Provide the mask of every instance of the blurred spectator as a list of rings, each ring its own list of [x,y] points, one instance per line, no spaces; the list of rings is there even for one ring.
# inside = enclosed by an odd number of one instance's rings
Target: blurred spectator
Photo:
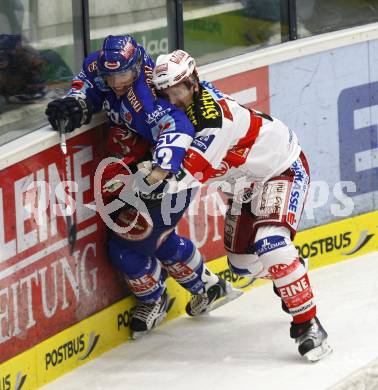
[[[18,102],[27,102],[31,100],[39,99],[44,97],[46,93],[46,88],[42,78],[43,66],[45,62],[36,50],[29,46],[22,44],[20,35],[0,34],[0,94],[9,101]]]

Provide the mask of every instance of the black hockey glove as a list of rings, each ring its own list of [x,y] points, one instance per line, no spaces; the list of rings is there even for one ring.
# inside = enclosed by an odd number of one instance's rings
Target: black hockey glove
[[[144,185],[141,185],[138,189],[138,194],[139,198],[143,201],[148,209],[155,207],[160,205],[164,196],[166,195],[166,191],[168,187],[168,184],[166,180],[162,180],[159,184],[157,183],[153,185],[148,184],[145,179],[143,179]]]
[[[93,112],[93,108],[91,102],[87,99],[68,97],[67,97],[54,100],[48,104],[45,112],[52,127],[56,130],[58,130],[58,122],[62,120],[65,122],[65,131],[70,132],[84,124],[88,124],[90,122]]]

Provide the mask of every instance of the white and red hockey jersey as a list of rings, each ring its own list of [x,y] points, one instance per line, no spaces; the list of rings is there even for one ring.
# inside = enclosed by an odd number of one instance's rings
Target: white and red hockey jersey
[[[199,182],[209,184],[213,182],[229,182],[232,186],[239,177],[244,177],[250,182],[266,182],[271,178],[285,171],[298,157],[301,151],[297,137],[294,132],[280,121],[265,114],[245,108],[229,96],[222,93],[209,82],[201,82],[200,94],[193,104],[189,106],[186,112],[196,131],[195,137],[185,157],[181,171],[176,176],[176,180],[189,187],[195,186]]]

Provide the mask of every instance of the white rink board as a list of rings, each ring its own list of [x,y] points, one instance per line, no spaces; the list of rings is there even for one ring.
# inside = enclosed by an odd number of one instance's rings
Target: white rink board
[[[376,342],[378,338],[378,328],[372,325],[378,323],[378,282],[376,270],[378,251],[363,256],[310,272],[312,282],[319,309],[319,317],[329,334],[329,342],[335,351],[324,360],[314,364],[307,363],[299,357],[294,343],[289,337],[289,317],[280,310],[280,305],[269,284],[253,289],[237,300],[200,319],[180,318],[162,326],[144,339],[118,347],[44,387],[48,389],[135,389],[180,390],[205,389],[209,390],[249,388],[255,390],[325,390],[378,357]]]
[[[271,114],[279,118],[297,133],[302,147],[309,161],[312,181],[324,181],[322,193],[326,195],[325,204],[317,208],[315,202],[319,202],[319,195],[309,196],[306,208],[313,209],[315,219],[311,219],[311,214],[305,213],[300,226],[306,228],[327,223],[331,221],[375,210],[378,205],[378,158],[373,156],[377,155],[378,135],[378,73],[377,69],[378,57],[378,40],[368,41],[302,57],[269,66],[269,84]],[[343,206],[345,215],[331,215],[331,204],[343,204],[334,195],[336,183],[347,180],[355,182],[355,187],[350,183],[348,194],[353,200],[355,207],[349,211]],[[353,144],[346,131],[359,135],[359,139]],[[340,152],[348,159],[347,164],[340,160]],[[352,118],[349,122],[345,117],[349,112]],[[347,99],[341,100],[343,95],[348,94]],[[358,102],[366,99],[366,104]],[[361,162],[361,156],[367,157]],[[340,174],[343,167],[345,174]]]

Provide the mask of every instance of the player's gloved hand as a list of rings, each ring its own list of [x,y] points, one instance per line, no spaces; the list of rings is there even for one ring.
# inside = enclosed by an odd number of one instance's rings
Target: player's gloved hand
[[[166,180],[163,180],[150,186],[146,182],[147,190],[145,189],[139,191],[139,196],[141,200],[145,203],[147,208],[150,208],[155,207],[161,204],[163,198],[166,194],[166,189],[167,191],[168,184]]]
[[[108,164],[106,166],[102,173],[101,180],[101,192],[104,199],[118,197],[126,184],[127,190],[134,193],[138,198],[138,192],[139,192],[137,183],[150,173],[151,162],[147,161],[135,165],[135,157],[128,155],[123,158]],[[142,185],[147,186],[143,181]],[[122,200],[127,201],[127,198]]]
[[[147,177],[152,169],[152,163],[148,161],[138,164],[138,170],[135,174],[135,184],[137,193],[139,197],[145,204],[147,208],[155,207],[161,204],[162,200],[166,193],[168,186],[167,180],[161,180],[154,184],[149,184]]]
[[[93,112],[93,108],[91,102],[87,99],[68,97],[56,99],[48,103],[48,104],[45,112],[52,127],[56,130],[58,130],[58,125],[59,121],[64,121],[65,125],[65,131],[70,132],[84,124],[88,124],[90,122]]]
[[[119,195],[122,189],[125,184],[125,176],[129,176],[131,172],[125,168],[123,164],[115,162],[108,164],[102,174],[101,181],[101,192],[104,199],[110,197],[115,197]]]

